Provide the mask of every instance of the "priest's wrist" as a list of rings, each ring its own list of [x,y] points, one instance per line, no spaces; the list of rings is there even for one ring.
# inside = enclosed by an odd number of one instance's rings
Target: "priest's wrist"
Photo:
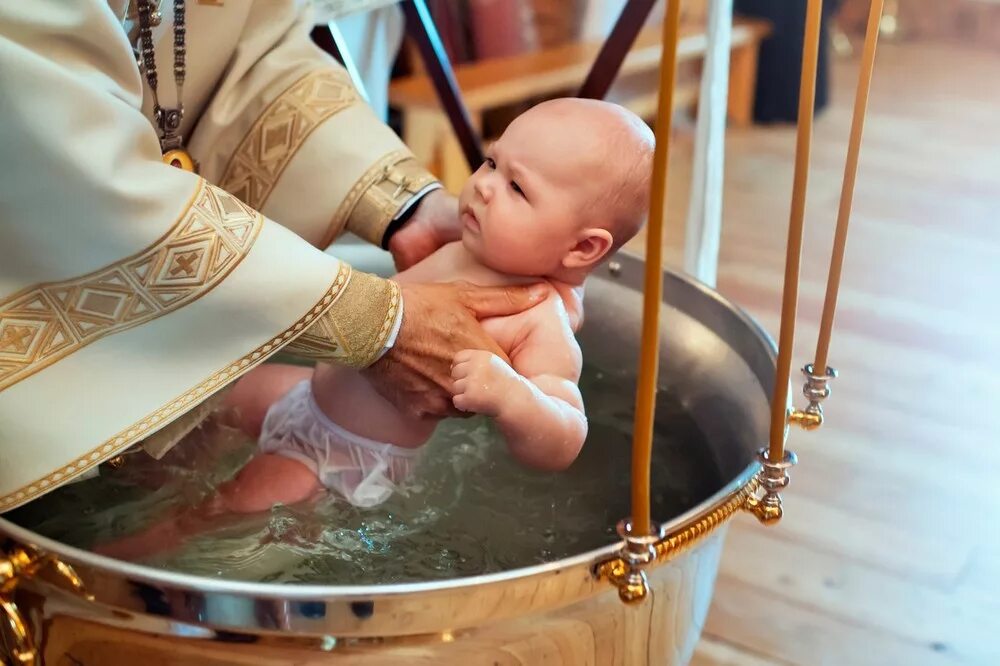
[[[406,222],[393,232],[386,246],[392,255],[398,270],[403,271],[426,258],[444,245],[461,238],[461,228],[459,220],[457,198],[439,187],[424,195],[419,203],[414,206],[412,212]]]
[[[375,359],[375,363],[384,356],[395,344],[401,328],[404,314],[404,304],[401,290],[398,299],[398,303],[396,315],[390,329],[389,335]],[[394,283],[396,289],[398,289],[398,284]]]
[[[417,213],[428,200],[434,198],[435,193],[442,193],[443,189],[439,183],[434,183],[412,197],[389,223],[384,232],[381,243],[382,250],[390,250],[390,243],[397,233],[416,217]]]

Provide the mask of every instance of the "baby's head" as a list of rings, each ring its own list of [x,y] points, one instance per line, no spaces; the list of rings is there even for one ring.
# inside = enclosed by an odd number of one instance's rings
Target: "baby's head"
[[[515,119],[488,152],[486,161],[466,182],[459,199],[464,244],[483,264],[506,274],[551,277],[576,284],[604,257],[621,246],[639,231],[647,214],[654,145],[654,134],[638,116],[618,105],[594,100],[567,98],[541,103]]]

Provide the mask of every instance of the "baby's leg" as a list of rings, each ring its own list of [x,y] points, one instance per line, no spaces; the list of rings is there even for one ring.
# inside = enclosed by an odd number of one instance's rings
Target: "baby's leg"
[[[243,431],[249,436],[255,438],[259,437],[264,419],[270,406],[283,396],[297,383],[312,376],[313,368],[281,364],[264,364],[248,373],[238,380],[226,395],[222,406],[228,411],[225,421]]]
[[[283,455],[271,454],[259,454],[240,470],[235,478],[219,486],[219,494],[213,502],[213,507],[236,513],[250,513],[268,510],[277,503],[291,505],[308,499],[323,488],[315,473],[303,463]]]
[[[292,504],[308,499],[322,488],[315,474],[304,464],[283,456],[271,454],[256,455],[232,480],[220,485],[217,494],[197,506],[173,510],[165,518],[139,532],[95,547],[93,552],[125,560],[138,560],[170,551],[180,546],[189,538],[225,525],[225,515],[254,513],[269,510],[275,503]]]

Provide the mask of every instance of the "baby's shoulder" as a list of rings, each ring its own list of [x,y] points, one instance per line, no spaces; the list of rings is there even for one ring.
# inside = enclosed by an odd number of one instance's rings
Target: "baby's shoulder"
[[[583,313],[583,294],[582,287],[574,287],[560,283],[553,283],[550,295],[537,307],[533,308],[535,317],[542,320],[547,320],[553,324],[557,324],[569,330],[571,335],[577,331],[582,323]]]
[[[576,380],[582,367],[582,352],[575,336],[565,305],[560,297],[554,295],[531,310],[531,322],[526,322],[520,344],[516,345],[512,360],[516,369],[525,375],[550,374]]]
[[[530,332],[528,336],[528,343],[547,346],[558,345],[569,347],[578,347],[573,324],[573,318],[562,297],[555,293],[525,314],[530,318]]]

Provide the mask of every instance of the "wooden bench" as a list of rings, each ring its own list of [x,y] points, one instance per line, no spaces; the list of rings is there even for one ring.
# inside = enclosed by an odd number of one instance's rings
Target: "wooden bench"
[[[465,64],[455,67],[455,77],[475,128],[482,132],[482,112],[504,105],[579,89],[604,42],[597,41],[571,44],[541,51]],[[389,92],[390,104],[401,112],[405,141],[423,163],[432,167],[448,189],[456,191],[468,176],[468,167],[438,100],[433,84],[428,76],[420,74],[393,80]],[[728,114],[732,124],[743,125],[751,123],[759,44],[772,30],[766,21],[736,18],[732,27]],[[641,31],[623,63],[613,93],[616,100],[646,119],[656,114],[657,90],[642,75],[656,72],[660,61],[661,37],[659,27]],[[683,30],[678,47],[678,62],[691,61],[703,56],[707,47],[706,33],[699,27],[692,26]],[[689,106],[697,100],[699,86],[695,83],[679,87],[675,92],[675,106]]]

